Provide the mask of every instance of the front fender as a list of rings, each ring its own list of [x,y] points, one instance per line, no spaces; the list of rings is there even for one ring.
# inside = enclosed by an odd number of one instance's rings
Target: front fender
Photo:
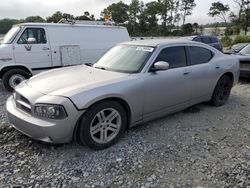
[[[142,118],[143,106],[143,94],[140,92],[143,92],[143,79],[132,79],[132,80],[116,83],[88,90],[86,90],[80,93],[74,95],[70,97],[71,100],[79,110],[83,110],[88,108],[94,104],[98,102],[103,100],[112,98],[119,99],[127,103],[128,107],[130,108],[131,114],[131,123],[138,121]]]

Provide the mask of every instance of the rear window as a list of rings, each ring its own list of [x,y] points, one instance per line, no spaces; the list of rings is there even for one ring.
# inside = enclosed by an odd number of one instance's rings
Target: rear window
[[[193,40],[193,41],[202,42],[200,37],[195,37]]]
[[[195,65],[207,63],[212,59],[213,55],[213,53],[209,50],[205,48],[199,47],[191,46],[189,47],[190,57],[190,63],[191,65]]]
[[[210,44],[211,43],[210,38],[211,37],[202,37],[202,42],[206,44]]]
[[[211,37],[211,39],[212,43],[216,43],[220,41],[215,37]]]

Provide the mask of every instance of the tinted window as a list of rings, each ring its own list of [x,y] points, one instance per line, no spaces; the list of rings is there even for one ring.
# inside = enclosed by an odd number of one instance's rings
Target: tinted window
[[[197,37],[193,39],[193,41],[202,42],[200,37]]]
[[[211,39],[212,43],[218,43],[219,42],[217,38],[213,37]]]
[[[159,61],[164,61],[169,63],[171,69],[172,68],[176,68],[186,66],[186,56],[185,47],[168,47],[170,48],[166,48],[161,51],[156,60],[156,62]]]
[[[35,44],[40,44],[47,43],[46,37],[45,30],[41,28],[27,28],[22,34],[17,43],[20,44],[27,44],[28,39],[31,38],[35,38],[36,40]]]
[[[210,38],[211,37],[202,37],[202,42],[206,44],[207,44],[211,43]]]
[[[210,61],[213,56],[213,53],[209,50],[201,47],[197,47],[191,46],[193,47],[189,47],[190,55],[190,61],[191,65],[194,65],[206,63]]]

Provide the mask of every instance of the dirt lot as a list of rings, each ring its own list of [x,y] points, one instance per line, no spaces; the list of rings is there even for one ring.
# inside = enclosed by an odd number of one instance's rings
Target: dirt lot
[[[50,145],[35,141],[19,133],[10,126],[6,118],[5,101],[9,94],[0,89],[0,187],[124,187],[246,187],[250,187],[250,80],[244,80],[233,89],[230,99],[225,106],[218,108],[212,107],[207,104],[201,104],[179,113],[139,126],[128,131],[120,142],[111,148],[101,151],[92,151],[86,147],[82,147],[74,143],[62,145]]]

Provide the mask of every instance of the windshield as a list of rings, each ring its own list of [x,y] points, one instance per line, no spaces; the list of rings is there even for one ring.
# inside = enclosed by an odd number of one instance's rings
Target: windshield
[[[236,51],[239,51],[244,48],[247,44],[245,43],[238,43],[240,44],[236,44],[232,46],[232,49]]]
[[[250,45],[248,45],[242,49],[239,53],[242,55],[250,55]]]
[[[4,37],[2,43],[5,44],[11,44],[20,30],[22,28],[18,27],[13,27],[13,28],[8,31],[8,32]]]
[[[150,56],[155,48],[143,46],[145,47],[139,46],[123,45],[119,45],[114,47],[105,54],[94,66],[96,68],[113,71],[131,73],[136,73],[140,71],[140,70],[144,65],[146,61]]]

